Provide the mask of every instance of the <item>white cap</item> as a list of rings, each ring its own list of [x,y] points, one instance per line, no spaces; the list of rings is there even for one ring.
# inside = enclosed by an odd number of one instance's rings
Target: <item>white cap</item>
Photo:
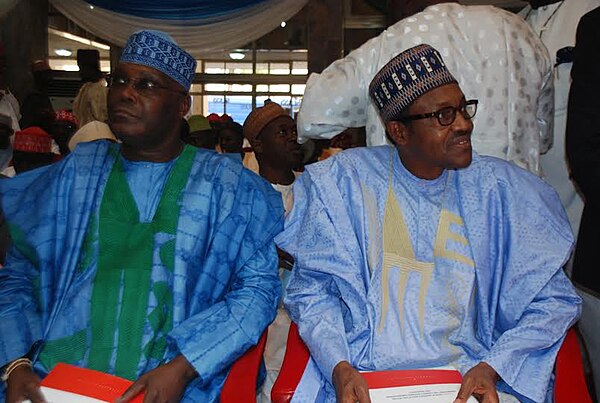
[[[111,140],[116,142],[117,140],[107,124],[99,121],[91,121],[80,128],[75,132],[69,141],[68,146],[71,151],[75,150],[76,145],[82,142],[89,142],[97,140],[106,139]]]

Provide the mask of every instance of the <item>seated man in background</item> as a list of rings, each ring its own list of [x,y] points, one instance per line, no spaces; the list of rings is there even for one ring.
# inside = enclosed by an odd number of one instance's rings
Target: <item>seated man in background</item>
[[[303,156],[301,148],[297,141],[296,123],[289,113],[278,104],[274,102],[268,102],[262,107],[256,108],[247,118],[244,123],[243,130],[244,135],[250,144],[258,162],[260,175],[270,183],[283,196],[285,212],[289,212],[293,203],[293,199],[289,199],[292,185],[297,175],[294,170],[301,166]]]
[[[35,403],[42,399],[38,383],[59,361],[102,371],[135,381],[120,401],[128,401],[143,391],[148,401],[216,402],[230,367],[249,347],[254,346],[275,315],[280,292],[274,236],[282,229],[283,213],[279,196],[269,185],[233,159],[185,145],[180,138],[182,119],[191,107],[189,91],[197,62],[167,35],[157,31],[139,31],[130,37],[109,83],[108,108],[110,128],[123,144],[100,140],[81,145],[59,163],[0,183],[1,202],[13,243],[0,274],[0,365],[5,365],[7,403],[30,399]]]
[[[550,382],[555,358],[567,329],[578,319],[581,301],[561,268],[571,253],[573,238],[566,216],[555,192],[536,176],[501,159],[480,156],[472,151],[471,138],[478,101],[466,98],[438,52],[429,45],[420,45],[398,54],[375,75],[368,91],[395,146],[366,147],[346,151],[307,168],[294,187],[294,208],[287,218],[284,232],[276,238],[277,245],[291,254],[296,263],[286,290],[285,306],[312,355],[296,393],[308,401],[328,401],[369,402],[366,383],[358,371],[454,366],[464,375],[457,402],[464,402],[471,394],[490,402],[524,400],[542,402],[551,394]]]
[[[298,174],[293,170],[301,165],[303,154],[297,140],[296,123],[289,113],[277,103],[270,101],[252,111],[245,120],[243,128],[244,137],[249,141],[258,162],[260,175],[271,183],[272,187],[280,194],[286,215],[292,208],[293,204],[293,197],[292,186]],[[259,402],[269,402],[271,388],[280,370],[285,352],[286,342],[290,321],[284,306],[280,303],[276,318],[269,328],[267,343],[264,355],[267,377],[259,398]],[[289,272],[293,265],[293,259],[284,251],[278,248],[279,262],[279,274],[284,286],[289,276]]]
[[[237,154],[243,160],[244,156],[243,145],[244,138],[242,125],[232,120],[222,119],[219,123],[215,125],[215,130],[218,140],[217,151],[224,153]]]
[[[215,150],[217,143],[217,136],[209,121],[205,116],[199,115],[193,115],[188,120],[189,130],[186,134],[184,131],[182,140],[186,143],[196,147],[212,150]]]
[[[32,126],[16,132],[13,147],[13,166],[16,174],[18,174],[51,164],[55,161],[55,155],[52,151],[52,145],[53,141],[52,137],[41,128],[36,126]]]
[[[72,112],[65,110],[60,110],[55,112],[54,120],[50,127],[50,134],[58,146],[61,155],[64,156],[70,152],[68,145],[69,141],[78,128],[78,124],[74,114]]]

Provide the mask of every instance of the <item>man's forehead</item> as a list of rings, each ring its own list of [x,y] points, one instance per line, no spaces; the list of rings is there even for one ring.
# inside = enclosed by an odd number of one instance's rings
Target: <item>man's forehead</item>
[[[291,116],[287,115],[283,115],[277,117],[270,122],[269,121],[268,126],[276,126],[293,125],[296,123],[295,122]]]
[[[120,62],[117,66],[113,74],[126,74],[130,76],[152,77],[159,79],[163,81],[170,81],[176,84],[179,84],[174,80],[161,71],[151,67],[134,63]]]
[[[433,89],[425,93],[418,98],[410,105],[408,109],[415,105],[427,105],[435,107],[437,106],[442,107],[450,105],[454,107],[456,103],[466,98],[458,84],[450,83]]]

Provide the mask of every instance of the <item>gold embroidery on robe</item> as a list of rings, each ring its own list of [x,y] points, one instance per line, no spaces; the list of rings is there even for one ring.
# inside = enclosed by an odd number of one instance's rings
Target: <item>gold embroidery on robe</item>
[[[419,327],[422,333],[423,329],[425,300],[434,265],[432,262],[421,262],[416,260],[407,226],[399,204],[390,183],[387,198],[384,215],[383,232],[382,291],[382,300],[381,317],[378,332],[382,331],[389,306],[389,278],[392,268],[399,270],[398,291],[398,310],[400,317],[401,332],[404,332],[404,310],[403,305],[409,273],[414,272],[421,274],[421,283],[419,293]]]
[[[425,306],[425,302],[435,263],[418,261],[413,250],[409,232],[402,211],[392,187],[392,174],[390,165],[390,177],[384,214],[383,229],[383,256],[381,282],[382,286],[382,296],[381,315],[378,332],[382,331],[388,311],[390,302],[390,273],[392,269],[398,270],[398,308],[401,332],[404,333],[404,301],[409,274],[414,273],[420,274],[419,303],[418,312],[420,333],[423,334]],[[434,256],[449,259],[465,264],[470,267],[475,267],[473,260],[465,256],[447,249],[446,244],[449,239],[468,247],[468,241],[465,237],[451,231],[451,225],[465,226],[462,218],[442,208],[440,214],[434,246]],[[442,205],[445,199],[442,195]]]
[[[468,257],[447,249],[446,244],[447,240],[452,240],[466,246],[468,245],[468,240],[461,235],[451,232],[450,228],[452,224],[464,226],[462,218],[444,209],[441,210],[440,216],[434,248],[434,256],[457,261],[467,265],[473,268],[475,267],[474,261]]]

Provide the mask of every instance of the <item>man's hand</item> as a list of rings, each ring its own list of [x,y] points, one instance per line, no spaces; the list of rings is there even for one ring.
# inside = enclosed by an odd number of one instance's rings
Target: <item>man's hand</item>
[[[351,366],[347,361],[342,361],[335,366],[332,376],[338,403],[371,403],[368,390],[368,386],[365,380],[356,369]]]
[[[179,402],[183,394],[188,383],[198,375],[191,365],[182,354],[168,363],[160,366],[140,376],[136,382],[128,388],[125,392],[116,402],[119,403],[124,403],[129,401],[139,394],[144,392],[144,403],[165,402]]]
[[[488,364],[484,362],[481,362],[472,368],[464,375],[461,386],[456,399],[454,403],[465,403],[472,394],[482,403],[499,403],[499,397],[496,388],[496,384],[499,378],[499,377],[495,370]]]
[[[47,403],[40,389],[40,379],[36,373],[32,369],[29,365],[21,365],[13,370],[7,381],[6,396],[6,403],[14,403],[21,402],[28,399],[33,403]]]

